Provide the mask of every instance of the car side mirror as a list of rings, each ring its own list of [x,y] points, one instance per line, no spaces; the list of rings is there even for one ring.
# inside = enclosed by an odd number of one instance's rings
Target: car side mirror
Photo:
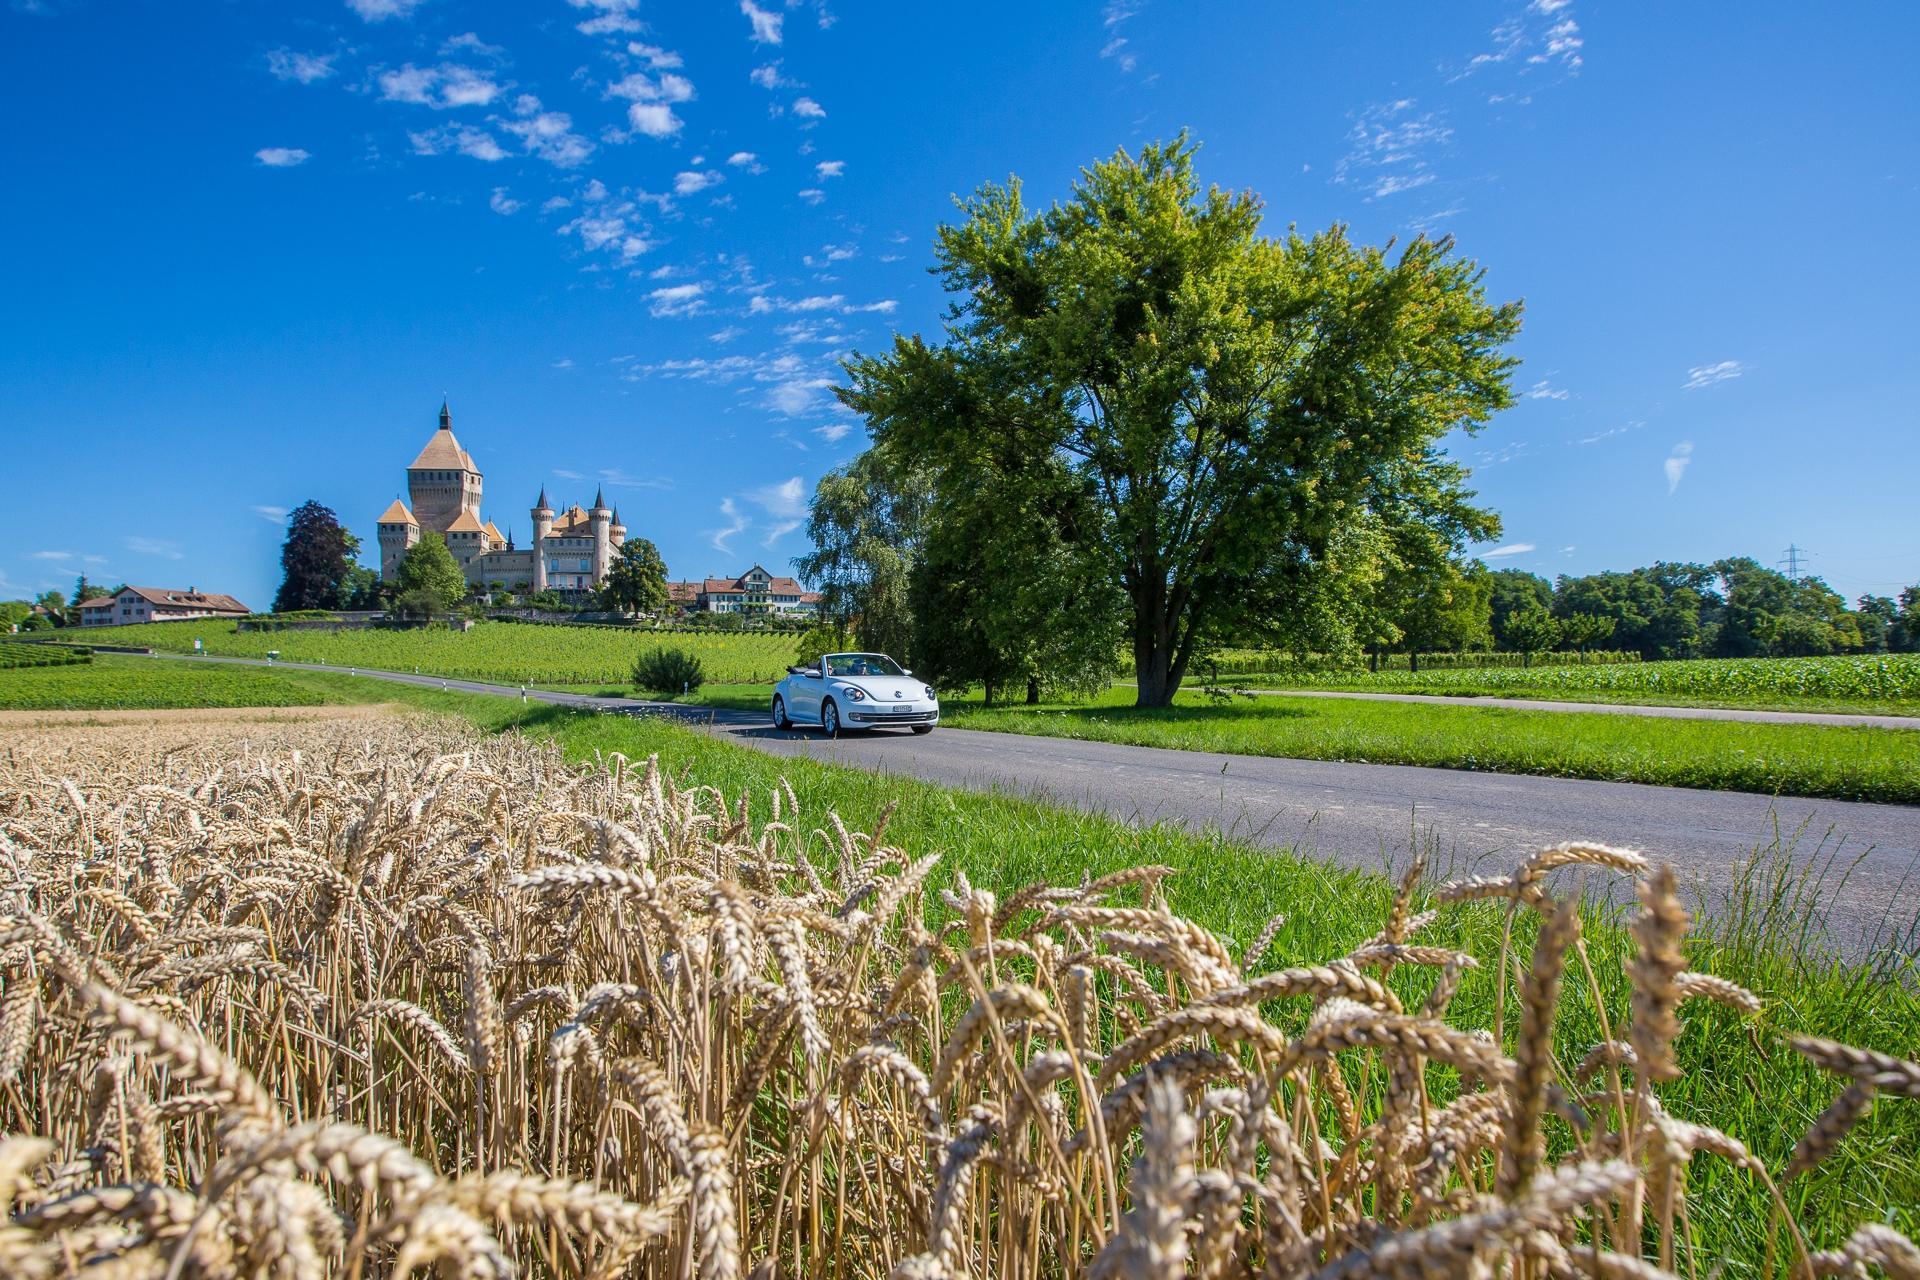
[[[912,676],[914,672],[910,669],[903,668],[902,672],[904,676]]]

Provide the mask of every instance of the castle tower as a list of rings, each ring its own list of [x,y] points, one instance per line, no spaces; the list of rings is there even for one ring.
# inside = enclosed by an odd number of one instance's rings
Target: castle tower
[[[597,490],[592,508],[588,512],[593,539],[592,578],[596,585],[603,584],[607,579],[611,564],[611,527],[614,513],[604,504],[603,490]]]
[[[396,499],[378,519],[378,540],[380,551],[380,574],[382,582],[395,580],[400,562],[411,547],[420,539],[420,526],[403,501]]]
[[[547,494],[543,486],[531,514],[534,529],[532,541],[533,566],[532,589],[534,593],[544,592],[547,588],[547,553],[546,540],[550,534],[555,513],[549,502]]]
[[[627,533],[627,528],[622,521],[618,510],[616,507],[612,513],[610,532],[610,539],[612,548],[615,555],[623,548]]]
[[[482,492],[482,476],[472,458],[459,444],[452,431],[449,405],[443,400],[437,430],[408,469],[409,499],[413,514],[421,528],[444,533],[464,514],[479,520]]]

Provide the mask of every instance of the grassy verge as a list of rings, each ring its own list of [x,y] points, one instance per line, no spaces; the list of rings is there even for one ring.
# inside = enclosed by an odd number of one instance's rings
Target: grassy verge
[[[941,852],[938,884],[964,871],[972,882],[1004,894],[1033,881],[1068,883],[1133,864],[1160,863],[1176,869],[1167,889],[1171,906],[1223,936],[1238,956],[1276,912],[1289,918],[1270,951],[1248,963],[1255,972],[1342,954],[1378,929],[1393,894],[1386,878],[1167,827],[1136,827],[1007,795],[966,792],[802,759],[778,759],[660,720],[583,714],[478,696],[378,685],[379,695],[462,717],[491,732],[517,729],[551,739],[577,761],[657,755],[677,778],[750,798],[756,819],[766,817],[773,789],[785,777],[801,800],[800,829],[826,829],[831,812],[856,829],[873,830],[886,814],[887,839],[916,855]],[[1688,946],[1688,964],[1754,988],[1767,1004],[1756,1018],[1694,1001],[1678,1046],[1685,1074],[1661,1094],[1674,1115],[1738,1135],[1775,1170],[1837,1087],[1784,1046],[1786,1033],[1812,1031],[1907,1055],[1920,1037],[1920,1007],[1909,953],[1889,949],[1864,966],[1838,963],[1823,948],[1818,912],[1804,892],[1823,871],[1778,843],[1760,849],[1743,891]],[[1920,1226],[1920,1106],[1887,1099],[1824,1166],[1789,1185],[1787,1198],[1817,1244],[1835,1242],[1874,1205],[1902,1204],[1894,1224],[1910,1232]],[[1767,1196],[1751,1177],[1702,1158],[1689,1176],[1711,1212],[1696,1212],[1697,1250],[1733,1276],[1761,1271]],[[1632,949],[1614,909],[1596,906],[1588,912],[1586,944],[1600,999],[1570,975],[1562,1061],[1570,1061],[1603,1036],[1602,1008],[1616,1033],[1627,1008],[1623,966]],[[1454,1007],[1462,1026],[1492,1026],[1499,990],[1490,962],[1498,955],[1503,919],[1491,905],[1448,907],[1422,940],[1462,948],[1488,963],[1468,976]],[[289,673],[329,696],[366,696],[345,676]],[[1519,955],[1532,926],[1519,922]]]
[[[220,664],[161,663],[146,659],[98,655],[93,662],[81,665],[0,670],[0,710],[223,708],[316,705],[330,697],[277,671]],[[352,701],[381,700],[371,688]]]
[[[1278,693],[1295,692],[1357,693],[1409,693],[1448,698],[1502,698],[1628,706],[1659,706],[1735,710],[1753,710],[1920,717],[1920,705],[1912,701],[1822,697],[1760,696],[1742,698],[1729,696],[1704,697],[1679,694],[1652,694],[1605,690],[1587,690],[1464,684],[1424,687],[1374,686],[1358,684],[1318,684],[1313,680],[1247,675],[1221,678],[1222,687]]]
[[[1416,765],[1898,803],[1920,803],[1920,731],[1703,720],[1670,720],[1588,713],[1445,706],[1338,699],[1267,697],[1218,704],[1198,693],[1182,693],[1171,709],[1143,710],[1130,707],[1131,691],[1115,689],[1086,705],[986,708],[973,701],[947,700],[943,709],[947,723],[973,729],[1086,739],[1210,752]]]

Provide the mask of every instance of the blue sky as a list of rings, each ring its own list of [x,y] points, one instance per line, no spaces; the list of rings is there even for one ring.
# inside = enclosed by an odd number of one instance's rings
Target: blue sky
[[[1191,128],[1208,180],[1263,195],[1272,232],[1346,222],[1367,241],[1444,230],[1484,265],[1492,294],[1526,301],[1519,405],[1457,450],[1507,527],[1489,562],[1551,574],[1809,547],[1812,566],[1850,596],[1920,579],[1914,479],[1920,416],[1910,292],[1920,277],[1920,102],[1910,76],[1920,11],[1908,5],[1626,5],[1592,0],[1359,6],[1153,0],[1076,4],[597,0],[314,0],[310,3],[12,0],[0,13],[0,93],[8,107],[0,223],[0,429],[9,501],[0,505],[0,594],[99,580],[226,590],[261,608],[274,592],[283,511],[313,497],[367,539],[449,394],[457,433],[486,473],[486,515],[524,537],[535,492],[585,502],[598,484],[681,577],[785,565],[804,548],[803,505],[820,473],[857,453],[863,433],[829,396],[842,354],[937,326],[943,301],[925,266],[953,195],[1014,173],[1049,200],[1091,159]]]

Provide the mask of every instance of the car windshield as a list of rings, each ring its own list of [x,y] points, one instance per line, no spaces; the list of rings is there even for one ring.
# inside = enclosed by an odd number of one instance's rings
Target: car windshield
[[[856,654],[829,655],[825,659],[829,675],[839,677],[880,676],[898,676],[903,674],[902,669],[889,657],[879,654]]]

